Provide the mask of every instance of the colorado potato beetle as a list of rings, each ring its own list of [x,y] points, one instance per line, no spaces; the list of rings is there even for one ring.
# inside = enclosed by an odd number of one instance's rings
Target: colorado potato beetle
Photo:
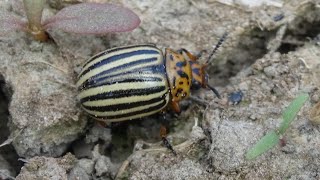
[[[136,45],[112,48],[102,52],[92,57],[84,64],[83,68],[78,77],[77,86],[79,92],[78,96],[82,107],[89,115],[96,119],[106,122],[116,122],[135,119],[145,117],[159,112],[169,108],[176,112],[180,112],[179,101],[186,99],[190,94],[190,90],[197,90],[201,88],[209,88],[219,97],[218,92],[212,87],[208,85],[208,75],[205,71],[208,61],[202,64],[197,61],[198,57],[183,49],[176,51],[165,47],[164,53],[154,45],[148,44]],[[218,49],[225,37],[224,35],[218,43],[209,57]]]
[[[153,45],[135,45],[131,46],[119,47],[104,51],[92,57],[84,66],[79,76],[77,86],[79,93],[79,97],[82,107],[88,114],[97,119],[109,122],[114,122],[135,119],[151,115],[164,110],[168,105],[176,112],[180,112],[179,101],[187,98],[190,94],[190,89],[210,88],[207,83],[208,77],[204,70],[206,64],[202,65],[197,62],[197,58],[184,49],[179,52],[166,48],[164,56],[158,48]],[[182,53],[186,53],[191,60],[187,60]]]

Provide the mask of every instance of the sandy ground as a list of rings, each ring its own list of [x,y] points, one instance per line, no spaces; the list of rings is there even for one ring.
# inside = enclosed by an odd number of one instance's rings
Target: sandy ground
[[[7,36],[0,37],[0,83],[1,87],[0,100],[0,143],[8,140],[9,144],[0,148],[0,179],[172,179],[320,179],[320,126],[310,118],[310,111],[320,99],[319,59],[320,55],[320,4],[318,0],[265,1],[264,5],[256,1],[202,1],[180,1],[162,0],[140,1],[136,0],[108,1],[101,0],[98,2],[118,2],[131,9],[138,14],[142,21],[140,26],[132,32],[111,34],[104,36],[80,36],[56,30],[48,31],[53,40],[43,43],[35,41],[25,33],[14,32]],[[205,90],[192,93],[193,98],[182,103],[183,111],[179,116],[169,112],[166,116],[169,121],[169,138],[178,154],[175,156],[162,146],[159,134],[159,114],[144,119],[114,124],[109,127],[102,127],[81,111],[76,97],[77,93],[74,87],[81,65],[91,56],[110,47],[143,43],[154,43],[160,48],[169,47],[174,49],[185,48],[195,53],[211,49],[226,31],[229,36],[215,55],[207,70],[210,76],[210,83],[219,90],[223,99],[217,99],[212,92]],[[310,97],[282,138],[281,143],[251,162],[245,159],[245,154],[263,135],[280,125],[282,112],[300,92],[308,93]],[[0,11],[10,11],[20,17],[25,16],[20,1],[0,1]],[[49,17],[59,9],[76,1],[51,0],[44,12],[44,17]],[[229,101],[230,93],[242,91],[243,97],[241,103],[235,104]],[[205,61],[209,54],[205,54],[200,61]]]

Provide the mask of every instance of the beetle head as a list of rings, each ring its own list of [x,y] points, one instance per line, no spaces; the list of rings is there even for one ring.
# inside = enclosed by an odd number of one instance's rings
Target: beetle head
[[[194,61],[190,61],[190,63],[192,70],[192,82],[191,89],[194,90],[198,90],[201,88],[208,88],[213,91],[215,95],[219,98],[221,98],[217,90],[213,87],[208,84],[209,76],[206,71],[206,67],[208,66],[207,62],[206,64],[199,64],[199,63]]]
[[[221,37],[209,56],[207,61],[203,64],[201,64],[196,61],[189,61],[192,69],[192,82],[191,89],[196,90],[200,89],[201,88],[208,88],[212,90],[218,98],[221,98],[217,90],[213,87],[208,84],[209,77],[205,70],[209,63],[212,58],[212,57],[221,45],[225,39],[227,35],[227,33],[224,33],[222,37]]]

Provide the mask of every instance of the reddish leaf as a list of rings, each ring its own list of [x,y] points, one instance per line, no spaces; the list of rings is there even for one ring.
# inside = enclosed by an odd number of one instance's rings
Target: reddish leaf
[[[44,22],[44,29],[57,28],[69,32],[84,34],[104,34],[110,32],[121,32],[133,30],[135,28],[140,24],[140,19],[135,13],[128,9],[117,5],[110,4],[88,3],[80,3],[82,4],[73,5],[65,8],[60,11],[54,16],[50,18]]]
[[[21,30],[25,31],[26,29],[26,22],[23,21],[4,11],[2,12],[0,12],[0,35],[3,35],[11,32],[17,30]]]

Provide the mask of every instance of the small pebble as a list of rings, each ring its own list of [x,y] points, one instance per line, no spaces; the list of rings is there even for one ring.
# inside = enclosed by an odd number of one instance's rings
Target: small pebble
[[[228,98],[229,102],[230,102],[234,105],[235,105],[239,104],[242,100],[243,96],[243,92],[241,90],[239,91],[230,93],[228,96]]]

